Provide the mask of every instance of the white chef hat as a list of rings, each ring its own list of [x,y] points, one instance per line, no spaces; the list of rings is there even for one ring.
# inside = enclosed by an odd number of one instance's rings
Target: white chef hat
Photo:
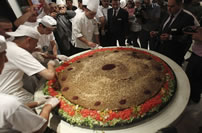
[[[15,32],[6,32],[6,34],[8,34],[10,36],[16,37],[20,37],[27,36],[38,40],[40,36],[39,32],[36,32],[38,31],[33,28],[33,27],[22,25],[21,24]]]
[[[82,5],[87,5],[87,4],[89,0],[82,0]]]
[[[66,5],[66,0],[56,0],[56,4],[59,5]]]
[[[57,22],[54,18],[48,15],[46,15],[41,19],[36,20],[41,23],[45,26],[49,28],[56,28]]]
[[[120,7],[123,8],[126,6],[127,2],[126,0],[120,0]]]
[[[7,47],[5,37],[0,35],[0,53],[4,52]]]
[[[89,0],[87,4],[87,7],[90,11],[97,12],[97,11],[99,4],[99,0]]]

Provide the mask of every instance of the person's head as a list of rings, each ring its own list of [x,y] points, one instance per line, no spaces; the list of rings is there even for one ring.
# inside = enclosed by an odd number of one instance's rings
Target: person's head
[[[140,8],[141,6],[141,1],[139,0],[135,0],[135,6],[136,8]]]
[[[168,13],[173,15],[177,13],[178,11],[182,9],[182,0],[168,0],[167,9],[168,9]]]
[[[66,4],[67,8],[70,8],[71,10],[73,2],[72,0],[66,0]]]
[[[112,8],[114,9],[118,9],[120,6],[120,0],[112,0]]]
[[[164,2],[166,1],[163,0],[156,0],[156,1],[160,7],[164,6]]]
[[[78,7],[81,9],[83,9],[82,0],[78,0]]]
[[[127,8],[134,8],[134,2],[131,0],[129,0],[127,3]]]
[[[93,19],[95,16],[96,15],[99,4],[99,0],[92,0],[94,1],[89,0],[87,3],[87,8],[83,11],[85,11],[85,14],[88,19]]]
[[[58,13],[59,10],[57,5],[55,4],[57,3],[52,2],[50,3],[49,4],[49,12],[52,13],[53,12]]]
[[[4,36],[5,38],[9,38],[10,36],[5,33],[7,32],[11,32],[13,27],[13,26],[10,20],[6,18],[2,17],[0,17],[0,35]]]
[[[149,5],[151,4],[151,1],[149,0],[144,0],[144,4]]]
[[[4,67],[4,65],[8,60],[6,56],[6,51],[5,51],[7,47],[6,44],[6,42],[4,36],[1,36],[0,34],[0,63],[1,61],[0,66],[0,75]]]
[[[85,10],[86,17],[89,19],[93,19],[96,15],[97,12],[92,11],[87,8]]]
[[[66,5],[62,4],[58,5],[59,14],[60,13],[64,13],[68,10],[67,9]]]
[[[20,25],[16,31],[14,32],[7,32],[8,35],[15,37],[15,39],[13,41],[20,47],[26,50],[31,53],[34,51],[37,45],[38,39],[40,38],[40,34],[32,27],[27,26],[23,25]]]
[[[104,8],[108,8],[110,1],[111,0],[101,0],[101,3]]]
[[[57,23],[57,21],[52,17],[47,15],[46,14],[43,18],[38,20],[39,21],[39,25],[38,28],[37,28],[40,34],[46,34],[46,35],[50,34],[55,30]]]

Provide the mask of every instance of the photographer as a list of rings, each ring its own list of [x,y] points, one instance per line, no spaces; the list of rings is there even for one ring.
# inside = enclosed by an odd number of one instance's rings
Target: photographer
[[[201,71],[202,65],[202,27],[192,27],[193,31],[194,32],[185,32],[185,34],[192,35],[192,39],[195,41],[193,46],[192,47],[192,54],[188,61],[188,66],[187,64],[186,72],[190,82],[191,88],[191,94],[190,98],[193,102],[198,103],[200,100],[200,95],[202,90],[201,88],[202,76],[201,78],[202,73],[202,69]]]
[[[135,0],[135,9],[134,14],[137,19],[138,19],[140,24],[144,24],[145,23],[145,19],[143,13],[146,9],[146,7],[144,3],[142,4],[140,0]]]
[[[139,44],[137,40],[139,36],[139,32],[141,31],[141,22],[142,24],[141,18],[141,14],[139,17],[139,11],[141,8],[141,4],[140,0],[135,0],[135,2],[133,3],[131,2],[132,4],[129,3],[130,1],[128,1],[128,4],[127,6],[134,4],[135,7],[131,6],[134,8],[132,8],[133,13],[131,13],[131,16],[129,12],[129,29],[128,40],[127,40],[129,44],[129,45],[133,45],[135,47],[139,47]]]
[[[145,48],[146,49],[148,48],[148,44],[150,39],[150,35],[149,32],[153,30],[157,29],[158,25],[159,25],[160,11],[160,6],[158,6],[158,4],[151,3],[150,0],[144,0],[144,1],[139,9],[136,13],[136,16],[140,18],[141,18],[142,24],[142,32],[141,30],[139,38],[140,40],[141,48]],[[152,46],[150,46],[150,49],[152,49]]]

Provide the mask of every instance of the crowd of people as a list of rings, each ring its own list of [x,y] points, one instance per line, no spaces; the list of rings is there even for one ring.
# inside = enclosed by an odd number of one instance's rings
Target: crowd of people
[[[202,89],[200,84],[202,80],[201,76],[202,72],[201,68],[202,64],[202,29],[197,18],[190,11],[183,9],[183,0],[169,0],[166,2],[162,0],[128,0],[126,5],[121,4],[120,0],[78,0],[78,6],[74,6],[72,0],[60,0],[48,3],[44,0],[39,0],[39,3],[25,8],[22,15],[14,23],[5,17],[0,17],[0,98],[2,99],[0,103],[0,132],[43,132],[47,125],[50,112],[59,102],[57,98],[52,97],[48,99],[42,97],[39,101],[34,100],[33,95],[37,87],[38,81],[43,78],[49,80],[55,78],[55,68],[56,62],[68,60],[70,56],[83,51],[100,47],[113,46],[123,46],[130,45],[155,51],[167,56],[181,66],[184,61],[184,57],[193,43],[193,50],[187,66],[186,72],[190,81],[191,87],[191,95],[190,99],[196,103],[200,102],[200,96]],[[45,104],[39,117],[30,109],[40,105]],[[171,131],[176,133],[176,130]]]

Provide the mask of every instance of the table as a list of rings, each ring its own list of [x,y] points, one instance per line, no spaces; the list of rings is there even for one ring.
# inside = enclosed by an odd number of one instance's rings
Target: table
[[[129,127],[125,128],[117,128],[114,130],[96,130],[78,127],[77,126],[73,126],[66,122],[62,120],[61,120],[56,116],[51,115],[50,119],[49,126],[55,130],[59,133],[111,133],[154,133],[160,129],[168,126],[174,122],[181,115],[188,103],[190,94],[190,86],[189,81],[185,73],[182,68],[173,61],[167,57],[163,55],[153,51],[147,51],[159,57],[165,61],[167,63],[168,63],[173,70],[176,76],[177,80],[177,89],[175,94],[173,98],[169,104],[157,114],[145,120],[138,123],[136,123]],[[40,96],[43,95],[41,91],[40,90],[35,94],[35,98]],[[73,56],[72,57],[76,56],[80,54],[78,54]],[[143,50],[145,49],[140,49]],[[86,52],[81,52],[84,53]]]

